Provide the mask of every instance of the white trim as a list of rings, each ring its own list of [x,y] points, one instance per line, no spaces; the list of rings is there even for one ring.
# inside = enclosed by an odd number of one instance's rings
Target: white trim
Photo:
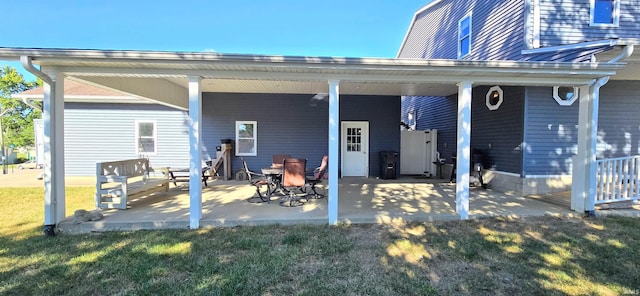
[[[329,153],[328,166],[328,194],[327,198],[328,202],[328,221],[329,225],[336,225],[338,222],[338,213],[339,189],[338,179],[340,143],[339,138],[340,133],[339,102],[340,98],[339,93],[340,80],[329,80],[329,104],[328,135],[328,149]]]
[[[541,20],[540,7],[539,0],[533,0],[533,18],[532,47],[535,48],[539,48],[540,46],[540,40]]]
[[[473,23],[472,12],[471,12],[460,18],[458,22],[457,39],[457,47],[458,49],[457,54],[457,58],[460,59],[466,57],[470,55],[472,51],[472,44],[473,38],[472,40]],[[463,55],[461,51],[462,50],[461,45],[462,38],[461,33],[461,25],[463,21],[467,19],[468,17],[469,23],[469,31],[468,35],[463,36],[469,39],[469,48],[467,53]]]
[[[504,100],[503,97],[503,91],[500,86],[494,86],[490,88],[486,94],[486,98],[485,103],[487,108],[492,111],[498,110]],[[496,104],[491,104],[491,96],[493,92],[497,92],[498,94],[498,100]]]
[[[590,0],[590,23],[589,25],[593,27],[601,27],[605,28],[614,27],[619,27],[620,11],[620,0],[611,0],[613,5],[612,18],[612,23],[595,23],[594,21],[595,13],[594,15],[595,4],[595,0]]]
[[[433,0],[431,3],[427,4],[421,8],[417,10],[414,14],[410,24],[401,43],[399,50],[397,51],[396,58],[400,58],[399,57],[405,45],[409,35],[414,26],[417,19],[418,15],[422,13],[436,4],[442,1],[440,0]]]
[[[135,120],[134,122],[135,126],[134,125],[135,131],[135,155],[139,155],[143,154],[148,156],[149,155],[157,155],[158,153],[158,141],[157,130],[158,126],[156,120],[148,120],[143,119],[139,120]],[[140,138],[139,129],[139,125],[142,123],[152,123],[153,125],[153,135],[152,137],[154,141],[154,151],[152,152],[140,151],[140,144],[139,140]]]
[[[471,117],[472,89],[473,83],[469,81],[465,81],[458,84],[457,120],[456,165],[456,213],[459,214],[461,219],[465,220],[469,218],[469,178],[471,170],[470,165],[470,146],[472,122]]]
[[[191,76],[188,81],[189,133],[189,151],[190,155],[189,176],[189,192],[190,200],[189,205],[190,209],[189,211],[190,229],[195,229],[200,228],[200,221],[202,217],[202,159],[201,155],[202,151],[202,103],[201,78],[196,76]]]
[[[258,150],[257,146],[258,142],[257,129],[257,121],[246,121],[238,120],[240,121],[235,121],[235,139],[236,149],[235,155],[238,156],[257,156],[257,152]],[[254,140],[253,151],[254,152],[245,153],[241,153],[239,147],[240,146],[239,141],[240,140],[239,133],[239,125],[241,124],[252,124],[253,126],[253,132],[252,139]],[[250,138],[246,138],[244,139],[248,139]]]
[[[553,89],[553,97],[556,102],[561,106],[571,106],[579,97],[579,88],[575,86],[554,86]],[[572,87],[573,89],[573,96],[569,99],[568,100],[564,98],[560,97],[559,92],[560,87]]]
[[[571,177],[571,175],[526,175],[522,178],[537,178],[535,179],[542,178],[562,178]]]
[[[369,177],[369,169],[370,171],[369,162],[371,157],[370,152],[370,121],[353,120],[355,121],[348,120],[350,121],[341,121],[340,124],[341,137],[340,140],[341,143],[340,148],[340,157],[341,155],[340,164],[341,168],[342,176],[346,176]],[[348,135],[347,134],[346,129],[351,127],[352,124],[357,125],[357,127],[361,127],[362,133],[361,132],[362,139],[360,148],[362,153],[366,155],[362,163],[362,175],[345,175],[345,160],[347,152],[348,143],[347,139]],[[366,138],[366,143],[363,142]]]

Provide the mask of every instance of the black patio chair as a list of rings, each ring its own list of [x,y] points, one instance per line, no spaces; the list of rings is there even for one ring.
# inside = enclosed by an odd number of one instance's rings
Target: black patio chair
[[[249,169],[245,160],[242,160],[244,170],[247,175],[248,180],[251,185],[256,187],[256,192],[261,201],[265,202],[268,201],[267,195],[269,190],[269,183],[267,179],[263,174],[254,172]]]
[[[313,194],[312,198],[317,199],[325,198],[325,194],[321,194],[316,191],[317,189],[316,185],[322,183],[328,164],[328,157],[326,154],[322,159],[320,166],[314,170],[314,176],[306,179],[306,184],[312,188],[310,188],[311,192],[307,196]]]

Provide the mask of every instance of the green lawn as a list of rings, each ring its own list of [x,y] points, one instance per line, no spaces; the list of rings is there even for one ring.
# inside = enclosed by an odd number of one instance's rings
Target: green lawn
[[[268,226],[207,229],[191,231],[144,231],[44,237],[42,230],[43,216],[42,188],[22,189],[0,188],[0,273],[0,295],[315,295],[624,295],[639,295],[640,288],[640,219],[615,217],[582,219],[540,218],[518,219],[489,219],[387,226],[373,225],[331,226]],[[93,187],[67,188],[67,206],[69,213],[78,208],[92,209],[93,205]]]

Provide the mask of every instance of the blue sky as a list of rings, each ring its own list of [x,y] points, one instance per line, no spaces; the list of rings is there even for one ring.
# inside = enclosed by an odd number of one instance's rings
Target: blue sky
[[[20,1],[3,1],[2,8],[4,17],[13,19],[12,25],[0,26],[0,47],[55,48],[157,50],[164,51],[211,51],[227,53],[314,56],[375,57],[394,57],[416,10],[427,4],[431,0],[330,0],[318,1],[286,0],[253,1],[245,0],[224,1],[188,0],[177,1],[125,0],[94,1],[90,0],[73,0],[57,1],[24,0]],[[9,63],[20,70],[18,63]]]

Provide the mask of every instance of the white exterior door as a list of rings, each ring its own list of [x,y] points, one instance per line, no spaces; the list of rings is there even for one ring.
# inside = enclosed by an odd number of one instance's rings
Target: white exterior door
[[[365,121],[363,122],[357,121],[359,122],[342,122],[341,135],[341,160],[342,176],[361,176],[368,177],[369,165],[369,123]]]

